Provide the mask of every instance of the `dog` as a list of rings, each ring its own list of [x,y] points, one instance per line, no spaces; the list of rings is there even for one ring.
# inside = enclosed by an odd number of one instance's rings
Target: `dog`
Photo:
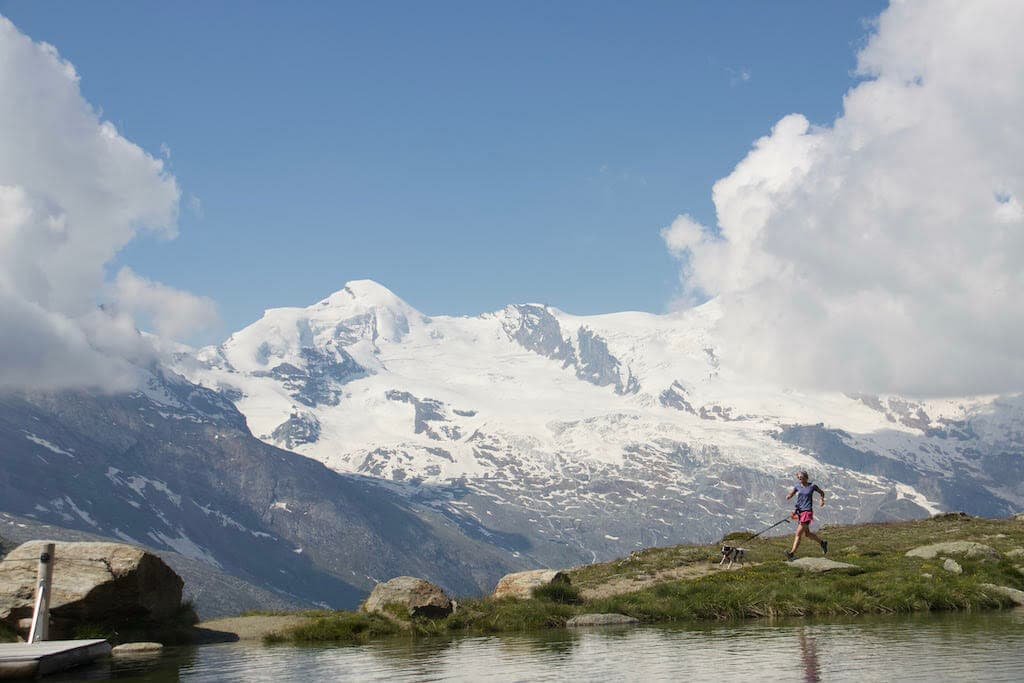
[[[746,549],[738,547],[726,545],[723,545],[721,551],[721,559],[718,566],[721,566],[728,558],[729,562],[727,569],[731,568],[734,563],[744,564]]]

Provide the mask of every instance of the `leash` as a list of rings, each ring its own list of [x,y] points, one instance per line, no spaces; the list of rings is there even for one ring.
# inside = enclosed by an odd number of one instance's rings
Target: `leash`
[[[783,523],[787,523],[790,521],[790,517],[786,517],[766,528],[761,531],[754,534],[743,540],[744,543],[755,538],[778,526]]]

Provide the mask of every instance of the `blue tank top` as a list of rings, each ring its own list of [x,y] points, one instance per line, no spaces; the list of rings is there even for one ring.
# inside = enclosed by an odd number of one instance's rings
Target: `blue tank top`
[[[812,511],[813,507],[813,493],[820,490],[815,483],[809,483],[805,486],[794,486],[792,491],[796,492],[796,502],[795,509],[800,512],[808,511]]]

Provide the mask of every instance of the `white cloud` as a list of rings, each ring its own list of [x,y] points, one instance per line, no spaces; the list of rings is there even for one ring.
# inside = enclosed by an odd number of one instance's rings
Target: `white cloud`
[[[190,193],[187,198],[186,203],[187,208],[197,217],[202,218],[203,216],[203,206],[200,198],[194,194]]]
[[[817,128],[797,113],[783,118],[713,190],[719,230],[702,229],[684,215],[662,232],[668,248],[683,260],[684,302],[717,295],[725,312],[720,327],[725,351],[744,370],[789,384],[815,388],[948,395],[1020,390],[1024,383],[1024,356],[1019,341],[1024,335],[1024,165],[1024,44],[1015,33],[1024,22],[1024,4],[1014,0],[924,2],[894,2],[878,19],[876,31],[859,56],[859,71],[867,78],[845,94],[843,113],[829,126]]]
[[[725,67],[725,69],[730,75],[730,86],[733,87],[748,82],[751,78],[751,73],[749,69],[745,67],[743,67],[736,69],[729,67]]]
[[[200,330],[208,329],[218,321],[217,306],[211,298],[196,296],[141,277],[125,266],[118,272],[113,289],[113,296],[119,310],[135,315],[144,315],[152,321],[154,328],[159,335],[180,340]]]
[[[142,230],[173,238],[176,232],[180,188],[160,161],[120,135],[111,123],[103,121],[80,93],[76,70],[49,45],[33,42],[4,17],[0,18],[0,161],[0,387],[58,388],[92,386],[118,389],[131,385],[136,375],[135,364],[143,362],[152,351],[136,330],[131,317],[97,307],[107,289],[105,268],[118,251]]]

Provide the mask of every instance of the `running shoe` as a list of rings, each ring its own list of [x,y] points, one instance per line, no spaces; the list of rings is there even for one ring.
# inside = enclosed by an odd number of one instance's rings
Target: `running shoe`
[[[827,554],[828,550],[828,542],[824,540],[820,541],[820,546],[823,554]]]
[[[795,558],[795,556],[793,552],[786,550],[785,553],[788,562],[789,561],[793,561]]]

